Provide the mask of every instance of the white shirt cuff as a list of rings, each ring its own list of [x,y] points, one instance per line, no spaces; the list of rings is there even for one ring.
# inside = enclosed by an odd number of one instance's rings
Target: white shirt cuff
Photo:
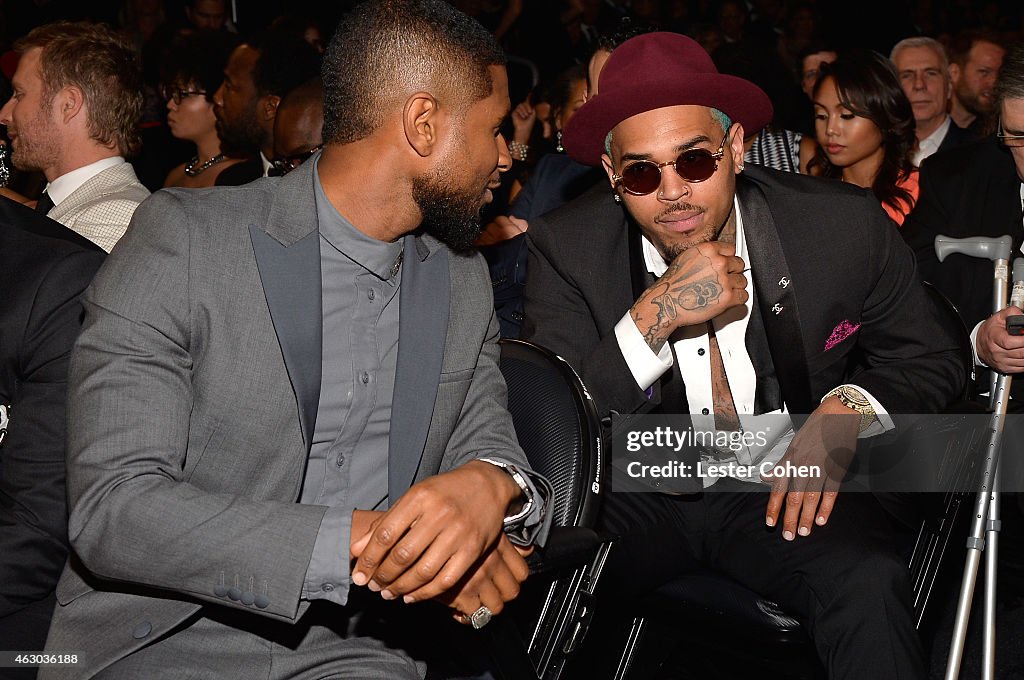
[[[845,384],[844,386],[853,388],[863,395],[868,401],[874,410],[876,419],[871,425],[858,435],[858,438],[863,438],[875,436],[891,430],[895,427],[891,417],[878,400],[874,398],[872,394],[865,389],[855,384]]]
[[[657,354],[653,352],[636,326],[628,311],[617,324],[614,329],[619,348],[637,384],[641,390],[646,390],[658,380],[662,374],[673,366],[673,356],[667,341]]]
[[[975,366],[982,366],[987,368],[988,366],[980,357],[977,351],[977,340],[979,331],[981,326],[985,321],[985,319],[976,325],[971,332],[971,343]]]

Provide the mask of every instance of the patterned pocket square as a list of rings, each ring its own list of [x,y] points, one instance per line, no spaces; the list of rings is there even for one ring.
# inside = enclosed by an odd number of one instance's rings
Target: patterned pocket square
[[[855,325],[851,324],[849,320],[844,320],[835,327],[825,344],[824,350],[828,351],[854,334],[860,327],[859,323]]]

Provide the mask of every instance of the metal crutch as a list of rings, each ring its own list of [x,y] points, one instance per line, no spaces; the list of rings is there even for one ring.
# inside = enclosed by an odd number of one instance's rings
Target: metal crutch
[[[967,543],[967,555],[945,676],[945,680],[958,680],[981,553],[987,549],[986,564],[983,633],[983,679],[992,680],[995,676],[995,619],[998,533],[999,529],[998,456],[1006,415],[1011,377],[993,371],[990,401],[992,412],[981,484],[975,504],[975,513]],[[940,235],[935,238],[935,250],[940,262],[953,252],[988,259],[994,262],[993,310],[997,312],[1003,309],[1007,299],[1009,258],[1012,245],[1011,237],[988,238],[980,237],[956,239]],[[1014,290],[1009,304],[1017,306],[1024,304],[1024,260],[1018,259],[1013,265]]]

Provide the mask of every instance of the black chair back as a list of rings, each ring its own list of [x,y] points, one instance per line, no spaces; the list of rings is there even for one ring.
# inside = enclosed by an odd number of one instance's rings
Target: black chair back
[[[968,380],[964,390],[959,398],[963,400],[970,399],[974,394],[974,378],[974,354],[970,331],[967,327],[959,311],[949,298],[936,287],[928,282],[923,282],[924,287],[928,293],[934,304],[935,310],[943,324],[954,331],[959,341],[959,351],[960,357],[967,371]]]
[[[597,408],[578,375],[565,360],[546,349],[526,341],[501,339],[500,368],[508,386],[508,405],[518,439],[533,469],[547,478],[553,486],[552,530],[545,545],[528,558],[532,574],[519,598],[506,609],[507,613],[488,626],[488,648],[500,680],[556,680],[585,636],[593,614],[593,593],[611,545],[592,529],[597,514],[601,491],[602,440]]]
[[[508,386],[508,403],[518,439],[528,458],[533,469],[547,478],[554,488],[554,505],[552,526],[591,526],[596,518],[601,480],[602,449],[599,420],[595,404],[578,376],[565,360],[546,349],[527,341],[504,339],[500,341],[501,350],[500,367]]]

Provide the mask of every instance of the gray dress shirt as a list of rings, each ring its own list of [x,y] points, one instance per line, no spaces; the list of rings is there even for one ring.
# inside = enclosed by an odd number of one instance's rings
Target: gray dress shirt
[[[305,582],[303,596],[307,599],[327,599],[344,605],[350,584],[349,559],[352,510],[383,510],[387,508],[389,429],[398,350],[400,263],[404,239],[391,243],[375,240],[355,228],[334,208],[325,195],[317,175],[315,194],[320,240],[323,327],[321,388],[317,417],[300,500],[301,503],[329,506],[320,528]]]
[[[359,231],[336,210],[325,195],[317,171],[314,185],[320,241],[323,322],[321,391],[311,447],[299,503],[329,506],[321,523],[303,587],[303,599],[325,599],[345,605],[350,585],[350,547],[352,510],[386,510],[388,506],[388,465],[389,433],[398,354],[401,263],[405,237],[393,243],[380,242]],[[520,531],[508,534],[513,541],[526,546],[546,530],[547,501],[552,495],[547,479],[523,470],[529,496],[536,500]],[[501,456],[491,456],[496,461],[510,463]]]

